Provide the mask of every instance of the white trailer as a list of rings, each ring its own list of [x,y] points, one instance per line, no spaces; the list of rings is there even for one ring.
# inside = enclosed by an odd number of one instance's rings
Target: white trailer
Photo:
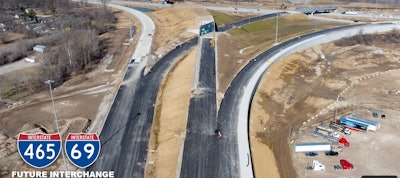
[[[311,143],[295,143],[294,148],[296,153],[297,152],[307,152],[324,151],[330,151],[331,149],[331,144],[328,142],[313,142]]]

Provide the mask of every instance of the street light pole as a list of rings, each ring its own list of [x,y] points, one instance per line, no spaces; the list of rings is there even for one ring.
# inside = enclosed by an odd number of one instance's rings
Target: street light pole
[[[55,105],[53,95],[52,88],[51,84],[54,83],[54,80],[46,80],[45,83],[49,85],[50,92],[52,103],[53,109],[55,120],[57,132],[58,133],[60,134],[59,125],[58,126],[58,121],[56,113]],[[64,165],[65,170],[68,171],[68,169],[65,158],[64,153],[64,149],[62,149],[61,148],[62,154]]]
[[[279,43],[278,42],[278,11],[276,14],[276,33],[275,44]]]

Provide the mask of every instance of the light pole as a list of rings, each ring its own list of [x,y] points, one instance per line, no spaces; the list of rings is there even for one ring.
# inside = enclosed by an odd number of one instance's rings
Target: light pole
[[[276,15],[276,33],[275,44],[279,43],[278,42],[278,13],[280,12],[277,12]]]
[[[53,109],[55,120],[57,132],[58,133],[60,134],[59,125],[58,126],[58,121],[56,113],[55,105],[53,97],[52,87],[51,84],[54,83],[54,80],[46,80],[45,83],[49,85],[50,92],[52,103]],[[68,168],[65,160],[64,151],[65,150],[61,149],[62,153],[62,154],[64,165],[65,170],[68,171]]]

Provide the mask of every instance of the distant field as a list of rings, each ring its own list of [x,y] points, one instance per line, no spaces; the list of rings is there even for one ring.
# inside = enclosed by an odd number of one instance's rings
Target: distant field
[[[239,16],[233,16],[223,13],[215,11],[210,10],[209,13],[213,16],[214,20],[217,25],[217,26],[221,26],[221,25],[230,23],[236,21],[240,20],[242,18]]]
[[[345,25],[341,23],[312,20],[308,19],[305,15],[299,14],[294,15],[286,15],[278,17],[278,42],[282,42],[287,40],[293,37],[298,35],[314,31]],[[241,43],[240,44],[241,48],[254,44],[258,44],[267,42],[270,43],[275,41],[276,27],[276,18],[272,18],[252,23],[236,28],[229,30],[228,33],[233,36],[240,38]],[[267,45],[268,46],[260,51],[264,51],[271,47]]]

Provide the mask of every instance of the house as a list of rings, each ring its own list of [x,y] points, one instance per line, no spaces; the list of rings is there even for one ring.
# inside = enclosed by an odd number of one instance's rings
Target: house
[[[43,53],[46,47],[47,46],[41,45],[37,45],[33,47],[33,49],[34,51]]]

